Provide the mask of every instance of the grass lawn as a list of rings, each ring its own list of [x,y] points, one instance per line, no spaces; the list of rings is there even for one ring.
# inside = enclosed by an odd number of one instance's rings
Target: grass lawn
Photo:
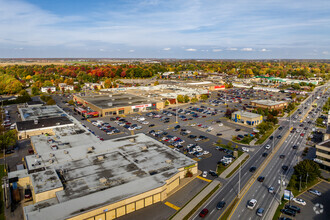
[[[255,145],[262,144],[265,140],[269,138],[269,137],[274,131],[275,130],[280,126],[278,125],[276,125],[276,126],[266,132],[265,133],[262,137],[260,137],[258,141],[256,141]]]
[[[225,212],[219,219],[220,220],[227,220],[231,212],[235,206],[239,199],[237,197],[232,204],[230,206]]]

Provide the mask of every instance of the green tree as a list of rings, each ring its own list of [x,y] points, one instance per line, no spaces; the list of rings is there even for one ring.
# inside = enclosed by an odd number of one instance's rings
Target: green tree
[[[208,95],[206,94],[202,94],[200,98],[202,99],[200,100],[204,100],[204,101],[208,99]]]
[[[46,104],[47,105],[55,105],[56,104],[55,100],[51,98],[51,99],[48,100]]]
[[[192,97],[190,101],[193,103],[199,102],[197,101],[199,100],[195,97],[193,97],[193,99]]]
[[[232,142],[228,142],[227,145],[230,149],[232,146]]]
[[[190,99],[189,98],[186,94],[184,97],[184,102],[187,103],[188,103]]]
[[[74,101],[72,99],[68,101],[69,106],[70,105],[74,105]]]
[[[6,147],[13,146],[16,144],[17,138],[17,134],[16,130],[11,130],[4,133],[5,134],[0,135],[0,147],[2,150]]]
[[[184,96],[183,95],[179,95],[177,96],[177,100],[179,103],[183,103],[184,101]]]
[[[156,86],[160,84],[158,83],[160,82],[156,81],[154,82],[154,86]]]
[[[170,103],[167,99],[165,102],[165,106],[168,106]]]
[[[32,95],[34,95],[35,96],[39,94],[39,88],[38,88],[34,86],[30,89],[32,90]]]
[[[311,160],[306,159],[298,163],[294,168],[294,174],[299,178],[300,176],[306,179],[307,177],[307,182],[310,182],[314,180],[320,176],[321,172],[318,164]]]

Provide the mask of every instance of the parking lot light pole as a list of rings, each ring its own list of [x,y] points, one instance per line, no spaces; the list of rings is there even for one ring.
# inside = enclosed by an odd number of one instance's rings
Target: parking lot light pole
[[[300,177],[300,182],[299,189],[299,193],[301,190],[301,175]]]

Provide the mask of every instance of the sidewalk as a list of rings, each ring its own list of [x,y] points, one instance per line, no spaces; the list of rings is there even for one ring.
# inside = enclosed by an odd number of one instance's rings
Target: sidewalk
[[[240,157],[233,162],[228,168],[221,173],[219,177],[225,179],[226,179],[226,176],[239,165],[239,163],[245,159],[249,154],[245,153],[243,153]]]
[[[173,220],[180,220],[184,219],[185,216],[189,214],[189,212],[199,204],[199,202],[203,200],[219,183],[220,185],[220,182],[216,180],[214,180],[195,197],[187,204],[181,209],[178,212],[172,219]]]

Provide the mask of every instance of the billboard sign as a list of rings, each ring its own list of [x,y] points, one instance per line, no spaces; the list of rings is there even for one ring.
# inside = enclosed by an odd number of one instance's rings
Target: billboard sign
[[[287,200],[292,200],[294,197],[291,191],[289,190],[284,190],[284,199]]]

